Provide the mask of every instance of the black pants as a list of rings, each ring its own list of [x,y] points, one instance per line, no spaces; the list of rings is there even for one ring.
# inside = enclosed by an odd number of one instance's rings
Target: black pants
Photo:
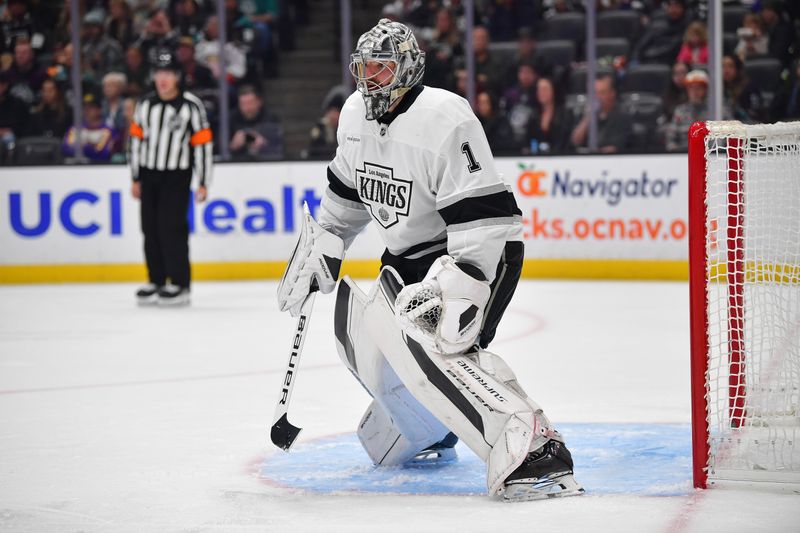
[[[141,168],[140,172],[141,184],[141,225],[144,236],[144,249],[149,281],[159,286],[164,285],[168,279],[173,284],[187,289],[190,285],[190,270],[188,241],[189,235],[188,212],[192,170],[157,171]]]
[[[524,246],[522,242],[516,241],[508,241],[505,246],[503,253],[497,267],[495,278],[490,286],[491,295],[485,311],[483,325],[477,341],[482,348],[486,348],[493,339],[500,320],[512,298],[518,283],[521,273],[524,254]],[[393,255],[387,249],[382,256],[382,266],[391,266],[397,270],[406,285],[421,281],[434,261],[445,252],[440,251],[412,260]]]

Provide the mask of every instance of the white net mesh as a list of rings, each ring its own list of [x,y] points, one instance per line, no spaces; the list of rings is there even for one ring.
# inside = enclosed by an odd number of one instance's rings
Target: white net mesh
[[[705,145],[707,167],[706,200],[707,207],[706,232],[709,337],[707,395],[710,435],[709,478],[800,482],[800,352],[800,123],[768,126],[743,126],[737,123],[710,123]]]

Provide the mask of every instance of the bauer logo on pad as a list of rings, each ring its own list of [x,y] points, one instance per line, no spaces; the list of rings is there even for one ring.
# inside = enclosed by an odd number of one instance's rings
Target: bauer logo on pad
[[[386,167],[371,163],[365,162],[364,169],[356,169],[356,180],[359,196],[370,211],[374,219],[384,228],[389,228],[398,222],[400,216],[408,216],[410,206],[412,181],[399,179],[394,177],[392,168]]]

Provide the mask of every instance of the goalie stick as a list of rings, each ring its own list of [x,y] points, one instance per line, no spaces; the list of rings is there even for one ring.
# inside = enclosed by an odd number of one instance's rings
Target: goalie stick
[[[306,336],[310,323],[310,317],[316,294],[313,287],[312,292],[306,297],[302,304],[294,333],[288,364],[281,386],[281,393],[275,411],[274,419],[271,429],[271,441],[278,447],[288,452],[302,429],[291,424],[288,420],[288,407],[295,381],[299,362]]]

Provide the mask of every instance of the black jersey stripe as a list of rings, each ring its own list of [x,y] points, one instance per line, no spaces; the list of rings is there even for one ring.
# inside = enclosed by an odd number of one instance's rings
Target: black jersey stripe
[[[327,173],[329,188],[333,193],[340,197],[353,202],[362,203],[362,201],[358,194],[357,190],[348,186],[341,181],[332,170],[329,166],[327,169]]]
[[[423,251],[437,246],[443,244],[447,244],[447,237],[441,239],[430,241],[423,242],[412,246],[407,249],[398,255],[398,257],[406,258]]]
[[[464,198],[448,206],[437,210],[447,226],[486,219],[509,217],[522,214],[517,206],[512,193],[505,191],[487,195]]]

